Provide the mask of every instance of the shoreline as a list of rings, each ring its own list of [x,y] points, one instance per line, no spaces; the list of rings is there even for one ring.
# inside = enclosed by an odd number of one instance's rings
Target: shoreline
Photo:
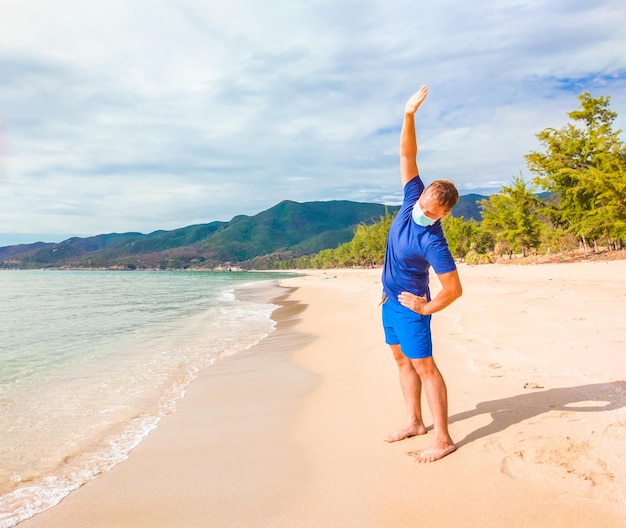
[[[255,477],[258,472],[275,476],[265,478],[263,485],[273,480],[277,489],[287,486],[293,477],[285,478],[289,468],[285,452],[294,449],[289,445],[276,451],[296,410],[297,394],[310,391],[316,378],[287,360],[296,344],[306,342],[310,337],[293,330],[306,306],[289,297],[298,288],[281,286],[274,280],[246,285],[236,290],[236,295],[244,300],[276,305],[271,317],[276,322],[273,331],[252,347],[233,355],[226,356],[203,369],[187,388],[184,397],[179,399],[175,411],[163,417],[156,428],[130,452],[128,458],[67,495],[59,504],[16,524],[20,527],[39,526],[82,527],[86,521],[90,527],[103,526],[204,526],[197,523],[196,504],[201,501],[205,510],[217,511],[224,501],[229,502],[234,488],[241,487],[241,479],[249,481],[250,495],[258,494],[260,484]],[[163,517],[159,512],[160,500],[149,506],[154,518],[143,514],[138,518],[126,517],[138,504],[146,504],[142,497],[152,487],[151,494],[172,496],[164,489],[174,485],[180,494],[171,517]],[[208,475],[212,470],[222,475],[219,481],[205,481],[205,475],[198,473],[203,466]],[[142,482],[146,475],[137,475],[135,465],[157,479],[150,483]],[[214,526],[228,526],[229,520],[217,516]],[[230,471],[238,465],[239,456],[249,467]],[[159,460],[164,448],[171,460]],[[254,438],[254,446],[249,446],[250,438]],[[243,455],[238,455],[237,445]]]
[[[274,281],[275,292],[283,294],[274,332],[246,352],[225,358],[201,372],[173,413],[131,453],[129,459],[68,496],[60,505],[18,525],[22,528],[84,526],[149,527],[320,527],[366,526],[379,528],[481,526],[489,528],[533,526],[551,528],[622,526],[626,519],[626,461],[622,454],[626,431],[626,370],[621,353],[626,336],[622,315],[626,306],[626,261],[542,266],[459,267],[465,296],[432,319],[436,360],[448,384],[451,432],[459,451],[433,464],[414,464],[410,454],[429,445],[431,434],[388,445],[381,439],[403,421],[403,406],[393,362],[384,344],[379,319],[380,270],[326,270]],[[430,426],[430,415],[425,405],[424,419]]]

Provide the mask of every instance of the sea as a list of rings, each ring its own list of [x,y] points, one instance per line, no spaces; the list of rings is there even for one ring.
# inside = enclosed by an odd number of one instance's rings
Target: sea
[[[0,271],[0,528],[8,528],[59,503],[67,494],[126,459],[131,451],[156,427],[165,415],[174,411],[186,388],[202,368],[209,368],[216,361],[251,347],[273,331],[275,324],[270,315],[277,306],[236,293],[258,283],[284,278],[285,274],[244,272],[44,271],[6,271]]]

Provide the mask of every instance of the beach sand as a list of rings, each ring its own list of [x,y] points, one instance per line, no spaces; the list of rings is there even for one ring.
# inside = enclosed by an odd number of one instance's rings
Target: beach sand
[[[404,410],[395,367],[380,327],[380,270],[333,270],[280,280],[280,286],[254,295],[271,295],[281,307],[275,313],[278,329],[250,351],[223,359],[203,371],[173,412],[130,455],[129,459],[71,494],[57,506],[20,524],[20,528],[52,527],[326,527],[400,528],[407,527],[624,527],[626,521],[626,261],[566,264],[459,266],[465,295],[433,318],[435,359],[448,385],[451,434],[460,449],[432,464],[416,464],[411,454],[430,445],[432,433],[388,445],[382,438],[404,423]],[[430,414],[424,401],[424,417],[430,430]]]

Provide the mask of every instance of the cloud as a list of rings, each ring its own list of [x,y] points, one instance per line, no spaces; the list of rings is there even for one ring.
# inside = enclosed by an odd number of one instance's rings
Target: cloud
[[[626,9],[616,0],[594,2],[541,0],[483,2],[479,5],[447,0],[434,5],[397,0],[383,2],[242,0],[209,3],[191,0],[163,0],[149,3],[114,0],[99,2],[24,0],[4,6],[0,29],[0,109],[4,154],[0,162],[0,233],[51,233],[84,235],[115,231],[151,231],[257,213],[286,198],[300,201],[338,199],[397,202],[400,194],[397,161],[398,134],[404,102],[423,82],[430,85],[430,97],[418,114],[419,166],[426,179],[451,177],[464,193],[498,188],[524,169],[524,154],[538,147],[534,134],[548,126],[563,126],[582,91],[611,96],[614,110],[625,107],[626,58],[624,54]]]

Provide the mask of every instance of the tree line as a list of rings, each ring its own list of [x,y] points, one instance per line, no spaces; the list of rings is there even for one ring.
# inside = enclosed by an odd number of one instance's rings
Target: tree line
[[[580,108],[568,113],[571,122],[559,129],[547,128],[536,135],[542,148],[525,156],[527,166],[533,177],[527,182],[520,173],[497,193],[481,201],[481,221],[448,216],[441,222],[453,257],[472,263],[489,262],[496,256],[560,253],[582,248],[586,253],[603,247],[612,250],[623,249],[626,239],[626,147],[619,137],[621,130],[612,130],[617,114],[609,108],[610,97],[593,98],[586,92],[578,96]],[[383,264],[387,234],[394,216],[388,212],[373,225],[358,225],[352,240],[334,249],[328,249],[312,256],[270,259],[266,264],[269,269],[377,266]]]

